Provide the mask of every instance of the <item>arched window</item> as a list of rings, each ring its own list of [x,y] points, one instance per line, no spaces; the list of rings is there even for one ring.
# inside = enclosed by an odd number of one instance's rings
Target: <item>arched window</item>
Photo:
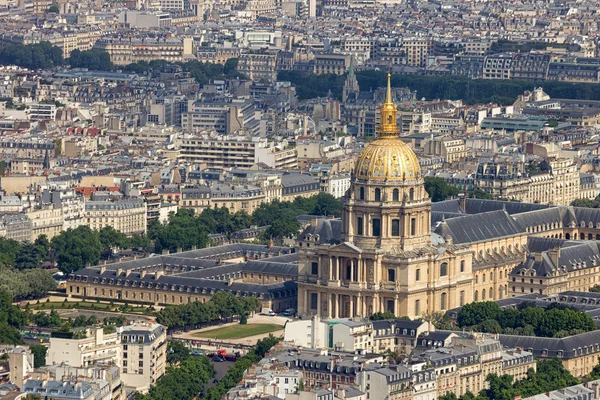
[[[486,297],[486,290],[484,289],[482,289],[482,301],[485,301]]]
[[[447,297],[446,293],[442,293],[441,296],[440,304],[441,310],[445,310],[447,307],[446,308],[447,301],[446,297]]]
[[[475,303],[477,301],[479,301],[479,292],[476,290],[474,293],[474,299]]]
[[[448,274],[448,264],[444,262],[440,266],[440,277],[449,275]]]
[[[381,201],[381,190],[378,188],[376,188],[375,191],[375,201]]]
[[[364,200],[365,198],[364,196],[365,192],[364,187],[360,187],[359,194],[360,192],[359,196],[360,200]]]
[[[460,263],[460,272],[464,272],[465,270],[465,262],[463,259]]]
[[[409,200],[412,201],[414,200],[414,188],[411,188],[409,191]]]
[[[393,190],[393,201],[399,201],[399,191],[397,188]]]
[[[566,233],[565,235],[565,239],[569,240],[570,238],[570,233]]]

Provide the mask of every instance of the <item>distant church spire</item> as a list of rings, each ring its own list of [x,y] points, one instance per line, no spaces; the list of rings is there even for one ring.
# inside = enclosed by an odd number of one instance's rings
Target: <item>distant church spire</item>
[[[43,163],[43,167],[45,170],[49,170],[50,169],[50,165],[49,154],[48,150],[46,149]]]
[[[348,100],[352,100],[358,98],[360,91],[359,85],[354,71],[354,56],[351,56],[350,61],[349,71],[343,88],[343,94],[342,98],[343,102],[347,102]]]

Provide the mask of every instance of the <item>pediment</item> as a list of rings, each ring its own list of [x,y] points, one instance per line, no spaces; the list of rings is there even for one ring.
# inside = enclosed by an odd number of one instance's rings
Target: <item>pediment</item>
[[[337,245],[331,247],[330,250],[333,252],[338,252],[349,253],[360,254],[364,251],[355,245],[349,242],[344,242]]]

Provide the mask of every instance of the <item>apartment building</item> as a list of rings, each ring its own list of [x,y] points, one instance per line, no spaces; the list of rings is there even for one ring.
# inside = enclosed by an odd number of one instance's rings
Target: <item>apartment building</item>
[[[125,385],[143,393],[147,391],[151,385],[155,384],[160,377],[164,375],[166,367],[167,349],[167,337],[165,327],[159,324],[153,323],[138,323],[119,328],[119,334],[122,347],[122,372],[121,376]]]
[[[432,47],[432,40],[425,38],[409,38],[402,41],[402,47],[406,55],[407,64],[414,67],[425,67],[427,64],[427,56],[431,53]]]
[[[264,80],[270,82],[276,81],[277,77],[276,67],[277,61],[277,54],[253,53],[247,53],[241,55],[238,60],[238,71],[253,81],[259,81]]]
[[[513,57],[514,57],[512,53],[506,53],[504,54],[490,55],[485,58],[483,65],[482,78],[485,79],[511,79],[512,77],[511,73],[512,69]]]
[[[104,329],[100,327],[88,327],[90,328],[79,329],[75,328],[72,333],[65,335],[67,337],[51,337],[47,353],[47,365],[54,365],[64,363],[73,367],[89,367],[96,363],[105,362],[120,364],[122,357],[121,352],[122,350],[118,332],[104,334]]]
[[[215,99],[204,101],[188,102],[187,111],[181,113],[181,125],[184,131],[189,132],[216,132],[222,135],[232,134],[241,130],[245,130],[252,136],[256,134],[260,131],[260,123],[256,115],[256,108],[253,102],[246,100],[241,100]]]
[[[143,199],[135,199],[125,199],[110,201],[111,200],[89,201],[85,201],[85,220],[87,225],[94,230],[99,230],[106,226],[111,226],[116,230],[126,234],[138,233],[142,234],[146,232],[147,222],[147,206]]]
[[[64,226],[64,219],[62,209],[62,207],[52,204],[43,204],[43,205],[26,210],[26,214],[31,223],[32,230],[31,241],[35,241],[40,235],[45,235],[49,240],[60,234]]]
[[[351,57],[349,55],[339,54],[315,54],[313,61],[313,72],[316,74],[329,74],[344,75],[348,70],[350,66]]]
[[[191,136],[182,138],[180,159],[195,164],[204,164],[208,168],[216,169],[241,168],[250,168],[255,162],[256,149],[259,143],[252,138],[244,136],[229,136],[213,137]]]
[[[165,60],[169,62],[179,62],[184,61],[186,55],[192,55],[192,38],[154,38],[150,37],[138,38],[126,38],[118,36],[104,36],[95,43],[94,48],[107,52],[110,56],[112,62],[117,65],[125,65],[142,61]]]

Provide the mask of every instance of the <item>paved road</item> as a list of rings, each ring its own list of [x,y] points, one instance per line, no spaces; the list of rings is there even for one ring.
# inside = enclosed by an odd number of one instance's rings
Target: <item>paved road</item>
[[[208,384],[203,392],[201,393],[200,398],[204,397],[205,391],[209,388],[216,385],[215,379],[220,380],[224,377],[228,370],[233,366],[234,366],[235,362],[231,361],[225,361],[221,362],[214,362],[212,363],[214,367],[216,372],[215,376]]]

